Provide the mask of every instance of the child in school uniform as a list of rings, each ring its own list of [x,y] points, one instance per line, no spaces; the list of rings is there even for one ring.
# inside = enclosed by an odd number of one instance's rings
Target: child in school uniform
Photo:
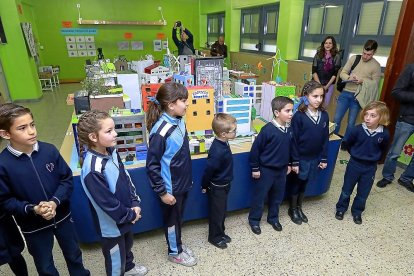
[[[233,159],[231,150],[228,141],[234,139],[236,135],[237,129],[236,119],[231,115],[223,113],[217,113],[214,117],[212,124],[212,128],[216,136],[208,152],[207,162],[202,181],[202,193],[208,193],[209,203],[209,230],[208,241],[213,245],[221,249],[227,248],[227,243],[231,242],[231,238],[225,234],[225,228],[224,224],[227,206],[227,199],[233,177]]]
[[[165,236],[168,246],[168,261],[186,266],[193,266],[197,264],[193,251],[182,243],[181,232],[185,205],[188,193],[192,187],[191,160],[189,146],[189,141],[183,116],[185,115],[188,104],[188,91],[182,84],[170,82],[162,85],[157,92],[156,98],[152,98],[147,113],[147,128],[149,132],[149,146],[147,154],[146,168],[149,181],[154,191],[159,197],[163,215]]]
[[[377,163],[386,152],[390,138],[389,131],[385,128],[389,123],[389,111],[384,102],[377,101],[373,101],[364,108],[361,113],[361,117],[364,122],[356,126],[351,129],[345,146],[351,156],[346,168],[344,176],[344,182],[340,196],[336,206],[336,212],[335,216],[338,220],[342,220],[349,206],[350,198],[355,186],[357,186],[357,192],[352,205],[351,210],[353,221],[357,224],[362,224],[362,213],[365,209],[366,202],[373,184],[377,167]]]
[[[33,258],[39,275],[59,275],[53,261],[52,249],[56,238],[62,250],[70,275],[90,275],[89,271],[84,268],[82,261],[82,254],[79,247],[70,211],[70,199],[73,189],[72,172],[58,151],[53,145],[38,141],[36,128],[31,111],[27,108],[13,104],[5,104],[0,106],[0,136],[10,142],[0,155],[0,205],[5,212],[14,216],[24,236],[29,252]]]
[[[141,217],[140,199],[137,195],[135,187],[125,169],[121,159],[115,148],[117,135],[114,122],[107,112],[94,110],[84,113],[80,118],[77,127],[81,149],[88,148],[82,163],[81,181],[83,188],[93,208],[93,214],[96,218],[98,230],[102,238],[101,242],[102,250],[105,260],[106,275],[126,275],[133,276],[144,275],[149,271],[145,266],[134,264],[134,257],[132,252],[133,242],[133,236],[132,227]]]
[[[0,265],[8,264],[13,273],[18,276],[28,276],[28,272],[26,263],[21,253],[24,248],[24,242],[20,232],[12,216],[5,213],[0,209]]]
[[[294,139],[292,155],[292,171],[296,173],[292,175],[292,181],[289,185],[289,207],[288,214],[293,222],[299,225],[303,222],[307,224],[308,220],[302,209],[303,200],[307,184],[315,179],[319,170],[327,168],[327,161],[329,137],[329,117],[323,106],[325,93],[322,85],[315,81],[308,81],[303,88],[303,96],[297,112],[293,115],[291,126]]]
[[[292,135],[289,123],[291,121],[293,108],[293,101],[287,97],[279,96],[273,99],[271,103],[273,116],[273,120],[264,126],[253,143],[250,154],[250,163],[254,185],[252,201],[248,219],[252,232],[257,235],[261,234],[260,222],[263,212],[265,200],[268,196],[268,210],[267,222],[272,225],[273,229],[277,231],[282,231],[282,226],[279,221],[279,207],[284,197],[286,181],[286,176],[290,171],[290,150]]]

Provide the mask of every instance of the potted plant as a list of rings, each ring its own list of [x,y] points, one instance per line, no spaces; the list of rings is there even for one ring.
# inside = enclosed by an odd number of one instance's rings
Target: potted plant
[[[105,86],[105,79],[102,78],[98,79],[91,78],[87,78],[81,82],[83,89],[87,91],[89,95],[90,100],[90,104],[91,110],[99,110],[108,112],[113,107],[124,108],[123,95],[121,86],[114,87],[116,88],[110,87],[110,88]]]

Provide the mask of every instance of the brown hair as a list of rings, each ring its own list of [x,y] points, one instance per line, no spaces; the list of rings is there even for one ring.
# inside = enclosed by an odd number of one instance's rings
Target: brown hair
[[[216,136],[220,136],[221,133],[225,132],[229,132],[236,123],[236,118],[229,114],[223,113],[216,113],[212,122],[212,128]]]
[[[278,96],[274,98],[271,103],[273,117],[275,111],[279,111],[279,112],[288,104],[294,104],[293,100],[287,97],[283,96]]]
[[[375,109],[377,113],[378,113],[380,117],[379,124],[385,126],[389,125],[390,121],[390,117],[389,110],[385,103],[381,101],[372,101],[366,105],[360,114],[362,120],[364,120],[364,116],[367,111]]]
[[[33,119],[33,115],[30,109],[22,106],[11,103],[8,103],[0,105],[0,128],[1,130],[10,131],[10,127],[12,126],[15,119],[24,115],[29,114]]]
[[[378,43],[374,40],[367,40],[364,45],[364,49],[367,51],[372,51],[372,49],[375,53],[378,47]]]
[[[313,80],[306,82],[303,87],[302,94],[302,96],[306,96],[306,97],[310,94],[315,90],[320,88],[324,91],[323,96],[323,100],[325,97],[325,92],[322,85],[319,83]],[[306,112],[307,108],[308,108],[306,104],[303,102],[299,105],[298,110],[302,112]],[[324,110],[323,103],[321,103],[321,104],[318,108],[318,110],[322,111]]]
[[[182,84],[173,82],[169,82],[162,85],[159,89],[156,96],[156,101],[150,102],[146,116],[147,130],[150,132],[152,128],[158,120],[163,112],[167,111],[169,103],[174,103],[178,100],[188,99],[188,92],[186,88]]]
[[[79,146],[80,154],[79,152],[81,166],[83,162],[83,155],[85,147],[90,148],[95,145],[93,143],[89,138],[89,134],[93,133],[97,134],[101,127],[100,122],[105,119],[111,117],[107,112],[95,110],[91,110],[93,111],[88,111],[83,114],[79,119],[77,126],[78,138],[79,142]]]
[[[320,43],[322,44],[318,47],[317,52],[318,57],[322,59],[323,57],[324,59],[325,52],[324,43],[329,39],[333,40],[332,41],[333,46],[331,50],[331,54],[333,58],[335,56],[338,54],[338,50],[336,41],[334,37],[332,36],[328,36]]]

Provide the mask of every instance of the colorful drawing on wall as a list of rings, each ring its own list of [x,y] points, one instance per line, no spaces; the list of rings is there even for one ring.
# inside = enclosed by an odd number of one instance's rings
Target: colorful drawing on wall
[[[31,23],[26,22],[22,22],[21,25],[25,39],[27,47],[32,57],[34,57],[38,56],[36,45],[32,30],[32,26]]]
[[[118,50],[122,51],[125,50],[129,50],[129,41],[120,41],[116,44],[118,45]]]
[[[131,50],[143,50],[144,48],[144,46],[143,41],[131,41]]]
[[[163,50],[162,49],[162,41],[160,40],[154,40],[153,43],[153,48],[155,49],[153,49],[155,52]]]

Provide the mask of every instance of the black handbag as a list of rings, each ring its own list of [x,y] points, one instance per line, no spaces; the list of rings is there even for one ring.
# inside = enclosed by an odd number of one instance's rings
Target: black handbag
[[[339,76],[337,83],[337,87],[336,85],[338,91],[341,92],[342,92],[346,84],[346,82],[342,82],[342,80]],[[351,73],[357,65],[359,62],[361,58],[361,55],[357,55],[355,60],[353,64],[349,73],[350,75]]]

